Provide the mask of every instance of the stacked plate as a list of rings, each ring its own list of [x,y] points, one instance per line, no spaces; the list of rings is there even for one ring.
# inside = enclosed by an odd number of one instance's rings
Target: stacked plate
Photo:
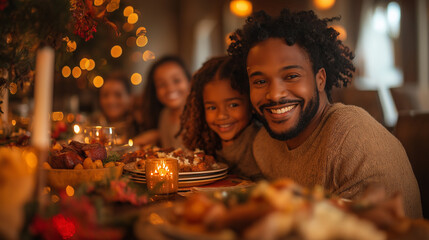
[[[218,163],[219,168],[212,170],[203,171],[195,172],[179,172],[179,178],[178,182],[179,188],[191,187],[203,185],[212,183],[219,180],[226,178],[228,170],[228,166],[223,163]],[[130,179],[135,182],[142,183],[146,183],[145,173],[144,170],[140,170],[135,168],[135,162],[131,162],[124,166],[123,173],[130,175]]]

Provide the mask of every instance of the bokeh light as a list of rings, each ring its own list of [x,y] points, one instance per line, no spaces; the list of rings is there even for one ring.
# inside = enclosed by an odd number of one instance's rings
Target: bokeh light
[[[347,38],[347,32],[345,28],[343,26],[339,25],[333,25],[332,28],[334,28],[339,34],[338,39],[342,41],[345,41]]]
[[[76,42],[74,41],[67,41],[67,45],[66,50],[68,52],[74,52],[76,50],[77,46]]]
[[[133,140],[131,139],[128,140],[128,145],[131,146],[133,146]]]
[[[111,50],[111,55],[113,58],[117,58],[121,56],[122,54],[122,50],[121,46],[117,45],[116,45],[112,47]]]
[[[253,9],[252,3],[248,0],[232,0],[230,3],[230,9],[232,13],[240,17],[245,17],[251,14]]]
[[[104,0],[94,0],[94,5],[97,6],[101,6],[104,2]]]
[[[9,90],[12,95],[16,94],[17,93],[17,89],[18,87],[16,83],[10,83],[9,86]]]
[[[155,55],[152,51],[146,50],[143,54],[142,58],[143,58],[144,61],[147,61],[155,59]]]
[[[126,18],[127,17],[134,12],[134,8],[132,6],[128,6],[124,8],[123,14]]]
[[[72,197],[74,195],[75,191],[73,187],[69,185],[67,185],[66,190],[66,194],[70,197]]]
[[[67,117],[67,121],[70,123],[73,122],[75,118],[74,114],[70,113],[68,113],[66,119]]]
[[[74,124],[76,125],[73,125],[73,130],[75,134],[79,134],[81,130],[80,126],[78,124]]]
[[[146,35],[147,31],[145,27],[139,27],[136,31],[136,36],[139,36]]]
[[[104,79],[100,76],[95,76],[97,77],[94,77],[93,81],[93,85],[97,88],[98,88],[102,87],[104,83]]]
[[[133,73],[135,74],[132,74],[131,79],[131,83],[134,85],[138,85],[142,82],[142,78],[141,74],[137,73]]]
[[[106,9],[108,12],[112,12],[118,9],[119,7],[119,3],[118,1],[114,1],[112,0],[111,2],[107,4]]]
[[[325,10],[329,9],[335,4],[335,0],[313,0],[313,2],[316,8],[321,10]]]
[[[33,152],[26,152],[25,156],[25,160],[27,164],[31,169],[35,169],[37,166],[38,159],[35,153]]]
[[[136,41],[136,45],[139,47],[143,47],[146,46],[147,42],[148,44],[148,39],[147,37],[143,35],[144,36],[139,36]]]
[[[64,117],[64,116],[63,112],[52,112],[52,120],[55,121],[62,121]]]
[[[135,24],[138,20],[138,15],[135,13],[133,13],[129,15],[127,21],[129,24]]]
[[[95,67],[95,61],[93,59],[89,59],[88,61],[89,63],[88,68],[87,66],[86,70],[90,71],[94,69]]]
[[[62,69],[62,76],[66,78],[70,76],[71,74],[71,70],[69,66],[64,66]]]
[[[74,78],[78,78],[80,77],[82,72],[80,68],[77,66],[73,68],[72,73],[72,74]]]
[[[89,60],[87,58],[83,58],[80,60],[80,64],[79,65],[82,70],[84,70],[88,68],[89,66]]]

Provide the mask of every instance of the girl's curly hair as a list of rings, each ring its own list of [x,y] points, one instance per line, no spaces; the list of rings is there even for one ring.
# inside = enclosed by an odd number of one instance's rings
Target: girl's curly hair
[[[183,112],[181,116],[181,128],[178,134],[182,137],[183,144],[189,149],[193,150],[197,148],[204,150],[208,154],[215,154],[216,150],[221,148],[221,141],[217,134],[212,130],[208,126],[205,119],[205,111],[203,99],[203,95],[204,87],[215,78],[229,80],[233,89],[248,97],[248,89],[246,85],[241,84],[241,82],[246,81],[247,77],[246,71],[239,65],[234,62],[233,58],[226,56],[215,57],[205,62],[201,68],[193,75],[191,85],[191,91],[189,95]]]
[[[249,50],[257,44],[269,38],[280,38],[284,40],[287,45],[291,46],[297,44],[305,50],[309,54],[310,60],[313,66],[313,72],[317,73],[320,68],[324,68],[327,76],[325,90],[329,100],[331,101],[331,91],[333,86],[337,87],[346,86],[351,82],[352,75],[355,70],[352,62],[354,55],[350,49],[346,46],[337,38],[339,33],[331,27],[328,27],[328,23],[341,18],[339,17],[319,19],[313,11],[309,11],[291,12],[287,9],[283,9],[278,17],[271,17],[263,11],[256,12],[246,20],[246,24],[240,29],[236,30],[234,34],[230,37],[232,42],[228,48],[228,53],[239,60],[242,64],[246,65],[246,61]],[[241,84],[249,85],[248,80]]]

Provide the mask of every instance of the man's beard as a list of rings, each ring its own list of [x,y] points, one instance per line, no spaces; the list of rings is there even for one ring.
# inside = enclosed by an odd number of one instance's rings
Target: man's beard
[[[315,92],[312,99],[309,102],[308,106],[301,112],[299,116],[298,123],[289,130],[279,133],[275,132],[270,128],[268,123],[264,116],[255,110],[257,119],[262,123],[272,138],[283,141],[295,138],[297,136],[306,128],[316,114],[318,110],[320,102],[319,93],[316,88]],[[268,105],[272,106],[285,104],[288,101],[282,101],[278,102],[272,102]],[[263,114],[264,104],[260,109]],[[303,102],[298,103],[303,107]]]

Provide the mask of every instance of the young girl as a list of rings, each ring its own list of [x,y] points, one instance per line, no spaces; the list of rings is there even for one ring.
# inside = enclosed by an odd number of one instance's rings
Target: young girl
[[[188,95],[190,90],[190,80],[191,76],[182,60],[180,58],[172,56],[167,56],[162,58],[153,64],[149,72],[148,81],[143,94],[143,119],[142,128],[145,132],[136,137],[134,143],[139,145],[154,144],[161,143],[161,146],[165,148],[172,147],[176,148],[183,147],[181,139],[175,136],[180,129],[180,116],[182,112]]]
[[[208,154],[215,155],[218,160],[227,162],[233,172],[251,178],[258,178],[260,174],[259,169],[253,157],[252,148],[252,143],[258,129],[253,123],[249,98],[247,89],[240,88],[238,81],[247,81],[247,77],[246,72],[236,68],[229,56],[213,58],[205,63],[194,75],[192,81],[192,88],[183,113],[181,119],[181,134],[184,145],[191,150],[198,148],[203,150]]]

